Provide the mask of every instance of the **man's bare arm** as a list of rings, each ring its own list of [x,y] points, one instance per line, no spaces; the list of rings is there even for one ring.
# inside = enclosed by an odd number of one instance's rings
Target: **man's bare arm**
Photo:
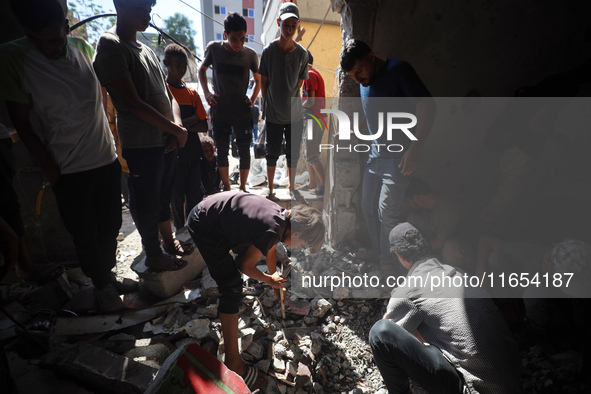
[[[255,267],[256,262],[257,262],[262,254],[254,245],[251,245],[244,254],[239,264],[240,271],[252,278],[267,284],[274,288],[282,288],[286,282],[276,270],[270,275],[264,273]],[[275,250],[276,246],[275,244],[270,250]],[[269,257],[267,254],[267,260]],[[269,270],[270,274],[271,270]]]
[[[308,90],[307,91],[307,98],[306,100],[303,104],[305,107],[312,108],[314,107],[316,95],[316,90],[314,89],[310,89]]]
[[[175,100],[173,103],[173,116],[178,117],[179,122],[178,124],[170,120],[155,109],[142,100],[138,95],[132,80],[128,77],[114,82],[111,84],[113,88],[124,103],[130,110],[133,114],[145,122],[166,132],[174,136],[178,142],[178,145],[181,147],[185,145],[187,137],[187,132],[185,128],[181,126],[180,115],[180,111]],[[177,112],[175,115],[175,103]]]
[[[218,95],[210,91],[209,89],[207,77],[207,71],[209,67],[202,65],[199,69],[198,74],[198,78],[201,86],[204,93],[204,96],[209,106],[213,106],[217,104],[217,100]]]
[[[261,75],[258,73],[253,73],[254,83],[253,89],[251,93],[250,102],[250,106],[254,105],[261,89]]]

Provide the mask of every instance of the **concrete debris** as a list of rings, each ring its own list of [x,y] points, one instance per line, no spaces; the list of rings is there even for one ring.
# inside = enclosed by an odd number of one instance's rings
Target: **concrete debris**
[[[332,305],[326,300],[322,298],[318,299],[316,299],[312,300],[311,305],[313,312],[314,317],[316,317],[321,318],[325,316],[328,311],[332,308]]]
[[[257,361],[262,359],[264,354],[264,347],[260,342],[256,341],[251,344],[246,350],[247,354],[248,353]]]
[[[56,369],[62,373],[92,383],[96,389],[111,393],[143,393],[156,373],[157,369],[149,367],[122,356],[104,350],[82,342],[72,345],[63,345],[44,356],[41,360],[41,365],[49,368]]]
[[[211,321],[208,319],[196,319],[187,323],[184,327],[185,332],[191,337],[199,339],[203,338],[209,334],[210,330],[209,326]]]
[[[131,359],[135,359],[144,358],[144,360],[148,360],[155,361],[158,365],[158,369],[176,348],[168,343],[158,343],[152,345],[136,347],[125,353],[125,356]]]
[[[284,372],[286,367],[285,363],[282,359],[276,358],[274,359],[273,360],[273,369],[277,372]]]
[[[347,298],[354,293],[368,291],[360,289],[337,290],[326,295],[316,294],[312,297],[299,298],[299,290],[288,280],[286,319],[282,318],[278,300],[269,287],[252,280],[245,285],[253,288],[259,295],[256,301],[241,305],[239,319],[239,343],[242,359],[271,376],[269,384],[258,393],[341,393],[354,394],[387,393],[368,344],[368,335],[372,325],[382,317],[385,305],[383,299],[361,299]],[[220,360],[224,360],[224,348],[217,306],[217,286],[206,269],[198,283],[202,288],[185,290],[160,304],[109,316],[95,316],[72,318],[57,317],[53,327],[53,335],[66,336],[71,343],[80,335],[93,334],[94,347],[81,342],[67,347],[57,346],[55,351],[45,358],[42,364],[82,377],[106,392],[121,392],[123,385],[127,392],[141,392],[150,381],[151,377],[173,351],[195,343]],[[522,392],[578,392],[579,386],[568,378],[578,375],[582,364],[582,355],[574,350],[548,355],[544,347],[535,344],[523,352]],[[350,271],[369,272],[374,268],[353,260],[348,253],[338,252],[324,246],[321,253],[323,261],[314,260],[306,251],[292,250],[292,264],[313,264],[317,273]],[[115,371],[110,368],[111,364],[125,367],[124,371]],[[139,383],[136,374],[140,374],[144,380]],[[349,266],[342,265],[341,261],[349,261]],[[118,379],[122,380],[119,385],[112,382]]]

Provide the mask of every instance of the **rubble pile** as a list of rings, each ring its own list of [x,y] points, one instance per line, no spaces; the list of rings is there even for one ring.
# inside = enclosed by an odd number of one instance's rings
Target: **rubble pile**
[[[382,275],[375,267],[355,258],[349,250],[337,251],[325,245],[317,255],[310,255],[307,251],[295,249],[289,252],[281,245],[278,249],[278,266],[288,280],[285,306],[284,310],[272,289],[256,281],[246,280],[244,297],[239,316],[239,345],[243,359],[271,377],[267,385],[259,393],[301,394],[306,393],[387,393],[368,344],[368,335],[372,326],[384,313],[388,297],[379,298],[379,289],[348,286],[331,289],[325,286],[307,290],[297,283],[303,274],[326,276],[343,274],[349,276]],[[217,307],[219,294],[215,282],[205,268],[198,280],[192,282],[193,291],[188,289],[176,296],[152,305],[142,306],[123,315],[100,316],[60,317],[53,323],[49,336],[47,354],[41,357],[38,365],[44,368],[58,370],[63,375],[75,376],[111,392],[144,392],[155,374],[176,350],[192,343],[198,344],[220,360],[224,358],[224,347]],[[574,350],[549,351],[530,339],[527,345],[521,344],[523,369],[522,382],[523,392],[538,393],[581,393],[581,385],[573,382],[580,369],[582,356]],[[68,270],[69,281],[81,295],[87,284],[80,270]],[[266,270],[265,262],[261,260],[259,269]],[[119,366],[108,370],[102,364]],[[9,351],[17,347],[12,341]]]

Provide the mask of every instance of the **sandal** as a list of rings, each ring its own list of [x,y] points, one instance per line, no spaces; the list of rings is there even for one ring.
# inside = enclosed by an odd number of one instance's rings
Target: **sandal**
[[[164,251],[172,255],[183,256],[190,255],[195,249],[195,245],[189,241],[185,242],[181,242],[175,238],[173,241],[173,245],[167,245],[169,246],[163,245]]]
[[[297,190],[293,190],[290,194],[292,199],[302,204],[309,205],[309,204],[302,194]]]
[[[311,191],[312,194],[319,195],[324,195],[324,185],[320,185],[318,186],[312,190]]]
[[[304,191],[308,191],[312,190],[308,185],[310,184],[305,184],[307,185],[303,185],[297,188],[297,190]]]
[[[265,374],[260,374],[258,368],[251,365],[246,365],[246,373],[242,378],[249,389],[249,390],[254,391],[263,387],[267,380],[264,375]]]
[[[261,194],[261,196],[262,196],[274,202],[275,202],[279,201],[279,199],[274,192],[272,192],[268,189]]]
[[[162,254],[154,257],[146,257],[145,265],[152,270],[157,271],[174,271],[179,270],[185,267],[189,263],[185,260],[182,260],[175,255]]]

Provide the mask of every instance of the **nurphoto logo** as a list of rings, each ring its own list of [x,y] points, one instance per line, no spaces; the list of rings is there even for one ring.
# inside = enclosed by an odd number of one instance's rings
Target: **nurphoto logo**
[[[375,134],[364,134],[359,131],[359,112],[353,112],[353,131],[356,137],[361,141],[376,141],[381,138],[385,131],[387,141],[392,141],[395,132],[401,132],[412,141],[417,141],[416,136],[409,130],[417,125],[417,119],[414,114],[405,112],[378,112],[378,128]],[[321,114],[333,114],[337,120],[338,124],[338,141],[351,141],[351,122],[348,114],[343,111],[335,109],[321,109],[319,113],[306,108],[305,112],[309,117],[306,121],[307,138],[313,139],[312,127],[315,120],[319,125],[327,128],[326,122]],[[384,149],[390,152],[400,152],[404,149],[403,145],[394,143],[390,144],[373,142],[375,143],[344,144],[319,144],[319,151],[326,150],[365,152],[369,152],[373,146],[378,150]]]

